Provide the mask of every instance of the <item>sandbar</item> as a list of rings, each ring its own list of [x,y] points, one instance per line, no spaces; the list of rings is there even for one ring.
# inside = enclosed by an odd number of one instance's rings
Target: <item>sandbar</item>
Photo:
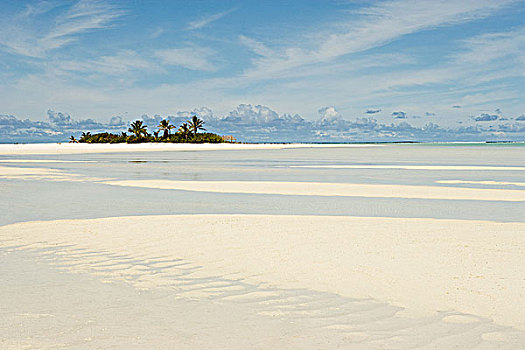
[[[72,264],[65,266],[72,271],[94,273],[104,279],[127,281],[137,288],[150,289],[170,285],[176,266],[152,273],[143,265],[137,264],[133,257],[146,261],[163,257],[196,267],[190,273],[196,278],[190,291],[179,290],[180,296],[206,297],[210,291],[195,289],[205,276],[224,276],[256,285],[262,283],[279,288],[298,288],[331,293],[352,298],[372,298],[405,308],[410,314],[419,315],[451,310],[488,318],[502,325],[525,329],[525,280],[522,275],[525,268],[525,224],[461,220],[415,219],[349,217],[239,215],[173,215],[169,216],[145,216],[21,223],[0,227],[0,246],[28,249],[38,249],[62,246],[61,257],[71,256]],[[271,291],[259,295],[241,295],[236,298],[267,298],[271,301]],[[116,266],[115,270],[101,269],[101,265]],[[111,265],[108,256],[117,261],[119,265]],[[222,289],[220,282],[213,292]],[[80,250],[93,253],[80,255]]]
[[[449,184],[467,184],[492,185],[499,186],[503,185],[504,186],[508,185],[513,186],[525,186],[525,182],[512,182],[504,181],[486,180],[482,180],[478,181],[474,180],[437,180],[436,183]]]
[[[94,153],[121,153],[138,152],[193,151],[234,150],[253,150],[301,148],[329,148],[340,147],[351,148],[374,147],[380,147],[380,145],[366,144],[284,144],[234,144],[230,143],[210,144],[151,143],[133,144],[125,144],[123,143],[113,144],[61,143],[44,143],[40,144],[0,144],[0,155],[22,155],[51,154],[71,154]]]
[[[293,165],[287,167],[294,168],[330,169],[389,169],[412,170],[437,170],[460,171],[525,171],[525,167],[513,166],[492,166],[470,165],[397,165],[375,164],[355,164],[351,165]]]
[[[421,186],[386,184],[360,184],[338,183],[303,182],[221,181],[186,181],[164,180],[116,180],[101,182],[109,185],[149,188],[207,192],[234,193],[263,194],[296,195],[319,196],[347,196],[381,198],[409,198],[432,199],[461,200],[502,201],[520,202],[525,200],[525,191],[504,189],[485,189],[437,186]]]

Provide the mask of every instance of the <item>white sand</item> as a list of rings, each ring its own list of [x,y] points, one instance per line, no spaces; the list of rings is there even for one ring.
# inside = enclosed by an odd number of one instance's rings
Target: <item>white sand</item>
[[[159,151],[175,151],[230,150],[252,150],[275,149],[300,148],[324,148],[343,147],[350,148],[373,147],[378,147],[381,145],[349,144],[250,144],[232,144],[228,143],[216,144],[178,144],[156,143],[130,144],[90,144],[82,143],[78,144],[70,143],[46,143],[42,144],[0,144],[0,155],[60,154],[97,153],[105,153],[118,152],[116,153]]]
[[[525,347],[525,333],[499,325],[525,330],[525,223],[502,223],[468,220],[249,215],[171,215],[21,223],[0,227],[0,348],[103,348],[260,349],[396,349],[415,348],[436,349],[499,348],[517,349]],[[285,182],[187,181],[146,180],[142,181],[121,181],[91,178],[54,169],[12,167],[26,160],[13,159],[0,166],[0,178],[37,180],[102,182],[111,185],[196,191],[295,195],[518,201],[525,201],[525,191],[512,189],[466,188],[459,187]],[[107,152],[177,151],[219,149],[267,149],[295,147],[290,145],[47,145],[0,145],[0,154],[8,155]],[[518,182],[439,180],[449,184],[510,185],[520,186]],[[468,167],[452,167],[446,170],[523,170],[518,167]],[[439,170],[443,168],[414,165],[402,169]],[[30,160],[36,163],[53,162],[49,160]],[[344,144],[326,147],[357,147]],[[299,144],[297,147],[325,147]],[[376,169],[391,169],[385,165]]]
[[[267,182],[245,181],[183,181],[161,180],[121,180],[119,181],[104,181],[105,184],[121,186],[180,190],[208,192],[233,193],[269,194],[292,195],[325,196],[353,196],[379,198],[410,198],[433,199],[469,200],[498,201],[525,201],[525,191],[501,189],[482,189],[435,186],[389,185],[377,184],[320,183],[304,182]]]
[[[50,248],[63,245],[60,259],[70,259],[69,270],[95,273],[108,280],[124,280],[139,288],[154,288],[171,285],[177,268],[167,262],[164,270],[152,272],[147,267],[125,257],[150,261],[164,257],[169,260],[178,259],[188,267],[202,266],[193,272],[194,282],[178,290],[179,296],[201,298],[228,287],[217,283],[213,289],[197,287],[206,283],[196,277],[219,276],[242,279],[251,284],[265,283],[276,288],[303,288],[334,293],[351,298],[373,298],[406,307],[406,313],[417,317],[440,310],[454,310],[490,318],[501,324],[525,329],[525,224],[454,220],[302,216],[185,215],[181,216],[147,216],[23,223],[0,227],[0,246],[21,244],[33,248]],[[264,292],[236,294],[232,298],[239,301],[260,298],[272,301],[272,289]],[[460,323],[470,322],[468,317],[453,317],[447,322]],[[357,326],[339,321],[337,328]],[[80,249],[99,254],[81,254]],[[288,308],[301,307],[287,303]]]
[[[22,168],[18,167],[0,166],[0,177],[5,178],[12,178],[22,176],[30,176],[35,175],[44,176],[48,175],[49,176],[57,175],[63,173],[60,171],[55,169],[45,168]]]
[[[433,186],[426,186],[367,184],[294,182],[221,181],[185,181],[163,180],[113,180],[89,177],[48,168],[26,168],[7,166],[0,166],[0,178],[11,179],[66,181],[89,181],[118,186],[179,190],[205,192],[229,193],[264,194],[316,196],[347,196],[377,198],[407,198],[430,199],[462,200],[503,201],[519,202],[525,200],[525,191],[504,189],[487,189]],[[454,184],[463,182],[449,182]]]
[[[80,181],[84,182],[107,181],[107,178],[100,178],[90,177],[78,174],[67,173],[60,170],[48,168],[33,168],[29,167],[25,168],[21,167],[4,166],[0,166],[0,179],[36,180],[57,181],[71,181],[76,182]]]
[[[437,180],[436,183],[449,184],[473,184],[488,185],[503,186],[507,185],[518,186],[525,186],[525,182],[507,182],[503,181],[485,180],[481,181],[465,180]]]
[[[93,163],[97,161],[79,160],[63,160],[41,159],[0,159],[0,163]]]
[[[287,167],[294,168],[333,169],[391,169],[414,170],[443,170],[462,171],[466,170],[485,171],[525,171],[525,167],[514,166],[510,167],[506,166],[468,166],[446,165],[372,165],[361,164],[357,165],[311,165],[289,166]]]

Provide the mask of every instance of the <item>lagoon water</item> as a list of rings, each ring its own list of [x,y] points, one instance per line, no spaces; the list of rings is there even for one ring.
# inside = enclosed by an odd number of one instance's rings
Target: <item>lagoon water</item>
[[[510,324],[503,324],[496,311],[482,300],[465,303],[465,310],[446,308],[433,315],[401,316],[403,310],[410,314],[413,310],[394,296],[382,298],[381,287],[372,275],[363,281],[365,297],[342,290],[329,280],[311,287],[292,287],[274,275],[261,273],[261,281],[252,276],[231,274],[228,257],[197,261],[198,251],[182,258],[177,255],[161,258],[147,243],[142,254],[139,244],[129,251],[112,251],[112,246],[97,247],[64,238],[53,241],[55,232],[69,229],[58,221],[55,228],[38,231],[39,224],[26,226],[31,234],[40,235],[37,240],[24,236],[25,222],[63,220],[78,220],[78,230],[90,230],[90,219],[142,217],[153,225],[153,215],[181,215],[181,223],[195,215],[212,215],[211,228],[222,225],[221,216],[239,215],[277,217],[354,218],[432,219],[476,225],[487,222],[517,224],[511,233],[519,240],[525,217],[525,144],[397,144],[274,149],[202,150],[59,154],[0,154],[0,212],[0,286],[1,313],[0,330],[0,348],[56,347],[77,348],[115,347],[200,348],[408,348],[514,348],[525,345],[525,322],[517,315]],[[323,195],[280,194],[198,190],[199,184],[212,181],[290,183],[316,183],[378,185],[434,187],[505,191],[524,200],[463,200],[427,198],[425,193],[418,198]],[[195,185],[195,190],[184,190],[110,185],[109,181],[185,181]],[[517,278],[512,281],[514,300],[506,300],[516,309],[525,298],[524,283]],[[223,294],[229,289],[257,298],[232,301]],[[212,294],[200,295],[188,294],[188,285]],[[486,305],[487,313],[475,313],[476,305]],[[246,249],[241,243],[233,243],[234,249]],[[194,270],[204,274],[191,279]],[[381,249],[366,254],[383,254]],[[488,282],[478,288],[492,288]],[[71,237],[80,234],[71,228]],[[286,274],[292,282],[294,275]]]
[[[49,168],[93,178],[120,180],[243,181],[350,183],[357,184],[387,184],[523,190],[525,182],[525,144],[502,145],[496,144],[452,145],[416,144],[412,145],[384,145],[359,148],[310,148],[274,150],[202,151],[83,154],[57,155],[0,155],[0,165],[14,167]],[[102,184],[98,181],[86,181],[80,182],[19,180],[11,178],[2,180],[0,224],[24,221],[75,218],[90,218],[132,215],[163,214],[209,214],[218,213],[370,216],[379,217],[408,217],[462,219],[525,222],[525,202],[464,201],[458,200],[348,197],[314,197],[253,194],[208,193],[186,191],[115,187]],[[469,183],[445,183],[451,180],[461,180]],[[482,181],[494,181],[488,185]]]

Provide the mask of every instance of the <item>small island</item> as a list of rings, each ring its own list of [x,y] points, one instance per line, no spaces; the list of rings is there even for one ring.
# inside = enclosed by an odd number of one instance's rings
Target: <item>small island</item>
[[[135,143],[156,142],[179,143],[213,143],[232,142],[236,139],[231,136],[221,136],[217,134],[207,132],[199,133],[200,130],[205,131],[204,124],[205,122],[196,116],[193,117],[181,125],[176,132],[172,134],[171,131],[177,127],[171,124],[168,119],[161,120],[157,126],[158,130],[153,132],[153,134],[148,133],[147,126],[143,124],[143,121],[139,120],[132,122],[128,130],[129,136],[125,131],[119,134],[115,134],[106,132],[93,134],[84,131],[78,140],[73,136],[70,137],[70,143]]]

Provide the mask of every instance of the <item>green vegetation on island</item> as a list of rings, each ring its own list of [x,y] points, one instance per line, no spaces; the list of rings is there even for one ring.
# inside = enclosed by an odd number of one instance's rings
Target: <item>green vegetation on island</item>
[[[78,140],[72,135],[70,139],[70,143],[131,143],[158,142],[181,143],[220,143],[233,139],[230,137],[224,137],[213,133],[205,132],[198,133],[201,131],[207,131],[204,127],[204,121],[193,115],[192,118],[181,125],[175,133],[170,132],[176,127],[171,124],[169,120],[165,119],[157,125],[158,131],[154,131],[153,134],[148,133],[147,126],[143,124],[143,121],[139,120],[132,122],[128,130],[130,134],[123,132],[119,134],[115,134],[106,132],[93,134],[84,131]]]

